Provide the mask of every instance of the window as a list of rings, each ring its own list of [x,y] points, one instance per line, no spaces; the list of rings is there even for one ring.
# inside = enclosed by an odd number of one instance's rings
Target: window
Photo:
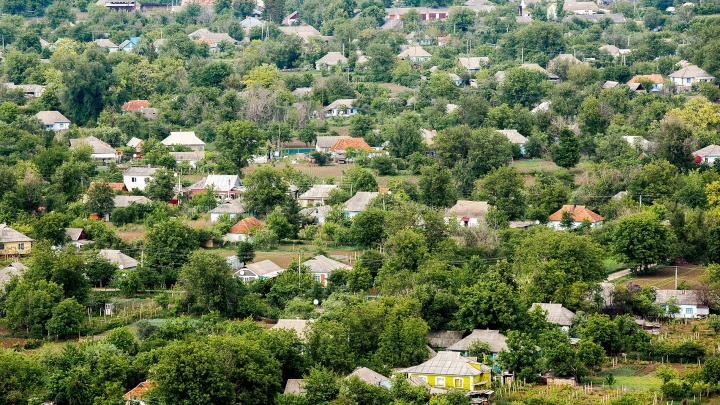
[[[436,377],[435,380],[435,386],[438,387],[445,387],[445,377]]]
[[[686,308],[686,314],[693,314],[693,309],[691,308]]]
[[[18,250],[24,250],[24,243],[19,243],[18,246]]]
[[[417,376],[419,379],[426,383],[427,383],[427,377],[425,376]]]
[[[137,183],[137,179],[134,177],[132,177],[131,180],[131,182],[135,183],[136,181]]]
[[[687,78],[686,81],[686,83],[689,83],[687,84],[691,83],[691,78]]]
[[[463,388],[463,380],[460,378],[455,378],[454,381],[454,387],[457,388]]]
[[[0,250],[4,250],[5,248],[5,247],[4,243],[0,243]]]
[[[316,282],[321,282],[321,275],[317,274],[314,277]]]

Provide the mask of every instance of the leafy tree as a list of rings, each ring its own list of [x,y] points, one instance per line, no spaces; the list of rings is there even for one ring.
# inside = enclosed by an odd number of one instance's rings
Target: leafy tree
[[[353,222],[351,226],[351,233],[356,243],[362,246],[372,247],[380,243],[385,237],[384,221],[386,216],[385,212],[376,208],[369,208],[353,217]]]
[[[145,259],[146,265],[149,268],[162,275],[163,280],[168,286],[176,282],[179,268],[188,261],[191,252],[199,246],[197,232],[179,219],[170,219],[159,222],[148,231],[145,236]]]
[[[40,240],[44,240],[55,245],[60,245],[64,243],[67,238],[65,230],[68,221],[65,215],[58,212],[51,212],[44,215],[34,224],[33,233],[36,239]]]
[[[489,328],[505,330],[516,329],[522,313],[521,304],[519,300],[517,286],[511,276],[512,273],[507,262],[501,262],[491,268],[482,279],[474,285],[460,288],[459,294],[466,298],[461,301],[457,316],[458,321],[462,328],[467,331],[479,328]]]
[[[580,128],[583,134],[587,136],[594,136],[597,134],[604,134],[609,124],[609,120],[601,112],[600,103],[596,97],[592,95],[588,95],[582,102],[578,111],[578,117],[580,121]]]
[[[530,335],[520,331],[514,330],[510,330],[507,335],[506,343],[508,347],[507,351],[503,350],[499,355],[498,360],[503,369],[515,372],[518,378],[522,378],[527,381],[533,381],[537,379],[540,366],[540,354],[537,348],[537,343]]]
[[[1,349],[0,352],[0,403],[5,404],[12,404],[27,403],[31,396],[35,395],[42,386],[43,369],[33,358],[25,354],[10,350]]]
[[[633,264],[635,269],[641,271],[647,270],[648,266],[653,263],[657,263],[667,258],[671,245],[668,230],[655,215],[647,212],[621,218],[613,230],[612,245],[614,252],[622,257],[625,263]]]
[[[579,141],[573,132],[567,128],[560,129],[559,142],[553,146],[552,153],[553,161],[559,166],[565,168],[571,168],[577,165],[580,160],[580,145]]]
[[[145,192],[149,198],[159,201],[168,202],[172,199],[175,194],[174,189],[176,183],[174,173],[164,169],[158,169],[148,182],[145,188]]]
[[[207,190],[202,192],[198,193],[192,195],[192,199],[190,201],[193,207],[197,208],[198,211],[205,212],[214,208],[218,205],[217,200],[212,190]]]
[[[79,125],[84,125],[95,120],[104,108],[104,101],[107,97],[112,81],[111,72],[109,68],[110,64],[106,63],[106,57],[101,50],[92,48],[72,63],[73,67],[63,71],[63,85],[60,97],[70,116],[71,121]]]
[[[662,384],[666,384],[670,381],[679,377],[679,372],[670,366],[665,365],[661,365],[656,369],[655,376],[660,379],[664,383]]]
[[[273,211],[273,212],[268,215],[266,223],[266,227],[270,230],[274,232],[280,239],[290,239],[295,238],[297,234],[295,229],[286,216],[278,206]]]
[[[369,170],[358,167],[354,167],[343,171],[344,175],[343,180],[340,186],[347,191],[351,191],[351,195],[353,195],[359,191],[364,191],[373,192],[377,191],[378,187],[377,181],[374,175]]]
[[[181,303],[194,312],[217,311],[224,316],[233,316],[237,310],[237,303],[242,297],[242,290],[239,279],[235,276],[224,258],[207,252],[197,251],[188,257],[188,262],[181,268],[178,279],[185,291],[185,295]]]
[[[585,324],[581,329],[580,334],[585,339],[590,339],[594,342],[601,345],[607,352],[613,352],[617,349],[620,338],[618,327],[607,315],[594,314],[589,316]]]
[[[375,42],[368,46],[365,52],[368,58],[368,61],[365,65],[368,75],[368,79],[375,82],[388,82],[392,79],[391,74],[397,62],[397,58],[396,55],[388,45]]]
[[[85,270],[85,275],[87,276],[89,283],[95,286],[107,286],[118,267],[103,257],[93,254],[86,259]]]
[[[120,350],[126,353],[134,353],[135,340],[135,336],[133,332],[127,327],[122,327],[111,330],[108,334],[105,339],[105,341],[113,345]]]
[[[449,169],[433,165],[422,168],[422,175],[419,181],[420,197],[420,202],[431,207],[450,207],[456,202],[454,185],[452,175]]]
[[[475,195],[479,200],[488,201],[489,204],[494,206],[499,210],[504,212],[511,218],[517,218],[521,216],[525,209],[525,201],[523,193],[524,179],[513,167],[500,167],[493,170],[477,182],[477,186]]]
[[[246,167],[250,158],[257,153],[262,138],[257,125],[249,121],[233,121],[221,124],[217,129],[217,135],[215,145],[224,164],[233,169],[239,171]]]
[[[239,261],[243,263],[249,263],[253,261],[255,257],[255,249],[252,243],[248,242],[239,242],[236,251],[236,255]]]
[[[677,172],[677,168],[667,161],[661,160],[644,165],[641,171],[635,174],[630,181],[628,188],[629,193],[633,195],[639,195],[645,203],[650,203],[658,199],[672,195],[676,191]]]
[[[711,357],[706,359],[701,370],[701,377],[703,381],[712,385],[717,385],[720,380],[720,358],[716,357]]]
[[[75,298],[69,298],[60,302],[52,311],[52,317],[47,323],[48,334],[63,337],[79,332],[79,328],[85,320],[86,312],[84,306],[78,303]]]
[[[693,135],[691,128],[681,119],[671,116],[661,120],[659,128],[655,133],[656,151],[659,157],[666,160],[676,167],[685,170],[694,165],[694,159],[692,152],[696,146],[696,139]]]
[[[423,141],[420,132],[420,117],[416,114],[412,112],[403,112],[391,127],[386,127],[383,137],[390,142],[389,149],[392,156],[402,158],[406,158],[415,152],[423,152]]]
[[[305,396],[310,404],[315,404],[328,403],[336,398],[339,393],[340,389],[338,378],[333,372],[320,366],[316,366],[310,369],[309,373],[305,376],[304,381]]]
[[[546,91],[547,76],[544,72],[523,68],[511,68],[505,71],[505,77],[502,83],[501,88],[504,99],[509,105],[514,105],[518,103],[526,107],[530,107],[539,101],[545,95]]]
[[[264,166],[254,170],[245,177],[245,181],[246,191],[243,195],[247,209],[256,213],[256,215],[264,215],[270,212],[277,206],[284,204],[290,197],[287,193],[288,185],[283,176],[282,172],[268,166]]]
[[[99,183],[95,183],[93,187],[88,190],[88,199],[86,205],[89,211],[104,214],[109,214],[114,208],[114,192],[104,181]]]
[[[120,289],[120,293],[126,297],[130,298],[135,297],[136,294],[141,291],[144,287],[143,281],[140,275],[137,271],[129,271],[121,277],[118,282]]]
[[[53,317],[52,310],[62,299],[63,295],[62,288],[55,283],[42,280],[43,281],[30,282],[24,281],[18,284],[10,293],[5,304],[5,308],[7,319],[7,326],[11,331],[16,332],[23,329],[34,337],[39,337],[46,331],[45,324]]]

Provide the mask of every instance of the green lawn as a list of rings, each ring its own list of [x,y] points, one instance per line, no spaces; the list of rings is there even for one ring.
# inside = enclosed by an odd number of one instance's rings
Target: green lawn
[[[603,377],[610,373],[611,373],[616,377],[622,376],[625,377],[635,376],[641,372],[645,367],[641,365],[624,365],[626,366],[621,366],[604,370],[596,374]]]
[[[603,263],[605,267],[605,274],[608,275],[615,272],[626,269],[627,265],[620,263],[613,259],[604,259]]]
[[[656,389],[660,389],[661,385],[662,385],[660,379],[644,376],[616,376],[615,379],[614,387],[624,387],[628,389],[645,390]],[[592,381],[594,385],[602,386],[604,382],[604,378],[598,377],[589,377],[590,381]]]

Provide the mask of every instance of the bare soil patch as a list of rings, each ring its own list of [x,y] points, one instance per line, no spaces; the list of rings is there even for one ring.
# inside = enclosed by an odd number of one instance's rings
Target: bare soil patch
[[[640,275],[630,280],[642,286],[654,286],[660,289],[673,289],[675,286],[675,266],[670,266],[656,270],[653,274]],[[700,283],[700,278],[705,272],[705,267],[697,266],[690,264],[677,266],[678,285],[684,281],[693,286]]]

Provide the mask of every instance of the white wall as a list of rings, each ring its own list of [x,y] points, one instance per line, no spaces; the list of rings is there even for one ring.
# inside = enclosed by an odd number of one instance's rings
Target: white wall
[[[128,191],[132,191],[134,189],[138,189],[142,191],[145,189],[147,183],[151,176],[123,176],[123,181]],[[135,178],[135,182],[132,181],[133,178]]]

